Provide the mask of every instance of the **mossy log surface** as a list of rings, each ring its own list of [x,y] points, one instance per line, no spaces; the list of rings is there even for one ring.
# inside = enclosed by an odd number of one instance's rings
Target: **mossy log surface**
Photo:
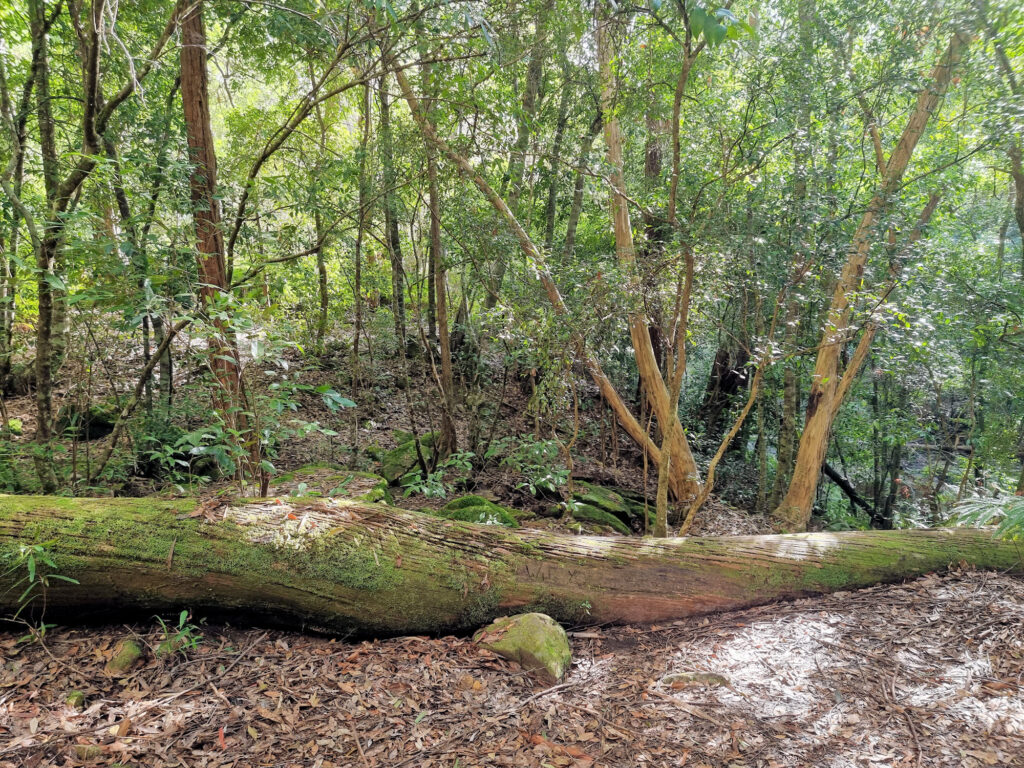
[[[189,608],[196,616],[349,635],[433,634],[473,629],[502,614],[539,610],[563,622],[653,622],[900,580],[965,562],[980,568],[1024,572],[1019,546],[995,540],[988,530],[962,529],[856,532],[709,538],[647,539],[566,535],[452,521],[381,505],[339,500],[303,499],[243,501],[215,509],[199,508],[191,501],[0,496],[0,564],[16,553],[20,544],[48,542],[61,574],[79,580],[77,586],[54,580],[46,595],[46,620],[76,622],[143,618]],[[25,576],[7,562],[0,566],[0,615],[14,613]]]

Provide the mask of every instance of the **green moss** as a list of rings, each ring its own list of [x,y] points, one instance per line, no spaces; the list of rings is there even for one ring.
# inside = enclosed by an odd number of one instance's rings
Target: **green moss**
[[[120,642],[106,665],[105,670],[110,675],[123,675],[132,669],[142,658],[143,650],[139,643],[131,639],[127,639]]]
[[[502,525],[508,527],[519,527],[519,523],[513,511],[479,496],[470,495],[453,500],[439,511],[430,513],[443,518],[485,525]]]
[[[406,474],[411,471],[417,466],[419,456],[414,438],[401,443],[394,449],[383,454],[381,458],[381,475],[391,484],[395,484]],[[419,452],[423,454],[423,458],[429,462],[433,455],[434,444],[437,438],[437,432],[432,432],[419,436]]]
[[[498,618],[491,624],[475,633],[474,641],[486,648],[523,666],[526,670],[544,677],[550,683],[555,683],[562,678],[572,662],[571,650],[564,629],[550,617],[541,613],[533,612]]]
[[[452,500],[445,505],[443,509],[453,511],[469,507],[487,506],[495,503],[479,495],[467,495]]]
[[[572,511],[573,518],[579,521],[583,521],[611,527],[616,531],[625,535],[629,535],[631,530],[618,518],[610,513],[589,504],[576,504]]]
[[[81,711],[85,709],[85,695],[82,691],[74,690],[68,693],[65,699],[65,703],[68,707],[78,711]]]
[[[579,501],[610,513],[621,519],[629,515],[630,511],[627,501],[617,492],[600,486],[585,482],[576,483],[578,489],[573,497]]]

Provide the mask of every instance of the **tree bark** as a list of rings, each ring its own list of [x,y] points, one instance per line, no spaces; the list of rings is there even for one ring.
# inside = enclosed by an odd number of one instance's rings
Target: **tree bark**
[[[563,253],[567,256],[571,256],[574,249],[576,232],[582,211],[586,173],[589,159],[593,143],[603,126],[603,119],[599,110],[591,122],[586,134],[582,137],[578,161],[576,165],[573,199],[567,224]]]
[[[220,204],[216,194],[217,163],[211,125],[208,90],[206,35],[203,19],[203,1],[197,0],[183,16],[181,24],[182,42],[180,56],[182,104],[192,171],[190,175],[190,185],[195,231],[198,247],[197,257],[199,269],[200,293],[204,307],[216,302],[221,295],[230,291],[225,258],[224,238],[221,223]],[[235,427],[245,429],[238,408],[242,400],[242,387],[238,354],[231,330],[218,321],[217,330],[209,339],[210,353],[209,364],[221,387],[218,406],[228,423]]]
[[[880,217],[888,208],[892,197],[897,191],[914,150],[951,79],[953,69],[959,62],[969,43],[969,35],[959,32],[953,35],[945,52],[931,74],[930,81],[918,96],[918,100],[898,143],[887,163],[882,179],[857,228],[843,269],[834,292],[820,345],[808,400],[805,425],[800,441],[792,479],[787,492],[773,514],[782,526],[790,530],[804,530],[808,522],[835,412],[836,393],[839,382],[838,369],[840,352],[851,327],[852,303],[862,281],[874,230]]]
[[[398,202],[395,190],[397,176],[394,165],[393,152],[393,137],[391,125],[390,101],[387,89],[387,77],[386,73],[381,76],[380,99],[380,148],[383,179],[383,203],[385,215],[385,235],[391,267],[392,287],[392,308],[396,334],[404,353],[406,333],[404,292],[405,280],[398,220]]]
[[[77,585],[52,579],[44,597],[47,621],[124,620],[188,608],[203,617],[342,634],[373,635],[467,631],[505,613],[539,609],[566,623],[655,622],[902,580],[965,562],[980,568],[1024,572],[1018,548],[1011,542],[995,540],[990,530],[953,529],[646,540],[623,537],[568,536],[534,529],[520,531],[448,521],[387,506],[325,500],[257,501],[213,510],[190,500],[60,498],[0,496],[0,554],[46,539],[58,573],[77,580]],[[19,609],[21,570],[0,572],[0,615]]]

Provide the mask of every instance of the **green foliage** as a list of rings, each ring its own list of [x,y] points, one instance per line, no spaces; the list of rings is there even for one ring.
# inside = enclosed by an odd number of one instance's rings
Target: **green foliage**
[[[53,625],[44,623],[46,592],[55,580],[72,584],[79,584],[78,580],[59,573],[57,562],[51,548],[54,542],[48,541],[42,543],[27,545],[20,545],[7,556],[8,564],[7,574],[24,571],[24,575],[13,583],[11,589],[24,588],[18,597],[19,608],[10,619],[16,622],[37,598],[42,604],[39,613],[38,623],[34,625],[30,624],[31,633],[20,640],[41,639]]]
[[[537,440],[529,435],[522,435],[517,438],[507,438],[495,442],[484,456],[488,459],[500,458],[500,463],[521,475],[522,479],[516,486],[535,496],[541,493],[555,493],[567,483],[569,473],[563,462],[562,452],[556,440]]]
[[[203,637],[198,626],[190,621],[191,615],[188,610],[182,610],[174,621],[168,621],[159,616],[154,617],[162,630],[163,638],[157,649],[157,656],[165,656],[177,653],[185,655],[199,647]]]
[[[467,451],[452,453],[433,470],[425,472],[419,467],[401,477],[400,483],[405,490],[403,495],[407,497],[415,494],[421,494],[428,498],[446,498],[452,491],[456,482],[467,477],[473,468],[474,453]]]
[[[974,498],[962,501],[954,507],[951,523],[955,525],[983,526],[996,525],[996,534],[1004,539],[1017,540],[1024,540],[1024,496],[1005,495],[999,498]]]

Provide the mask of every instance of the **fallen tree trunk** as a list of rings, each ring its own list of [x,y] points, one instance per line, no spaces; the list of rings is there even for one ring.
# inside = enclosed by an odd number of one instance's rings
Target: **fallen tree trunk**
[[[55,559],[56,573],[77,579],[78,585],[52,579],[44,597],[47,621],[124,620],[190,608],[196,616],[342,634],[377,635],[463,631],[510,611],[541,610],[566,623],[652,622],[901,580],[964,562],[980,568],[1024,572],[1024,561],[1016,544],[994,540],[991,531],[966,528],[705,538],[643,539],[566,535],[450,521],[382,505],[330,500],[248,501],[214,509],[187,501],[0,496],[0,563],[0,615],[14,614],[24,587],[25,567],[16,563],[19,546],[45,543]],[[43,607],[42,594],[32,607]]]

